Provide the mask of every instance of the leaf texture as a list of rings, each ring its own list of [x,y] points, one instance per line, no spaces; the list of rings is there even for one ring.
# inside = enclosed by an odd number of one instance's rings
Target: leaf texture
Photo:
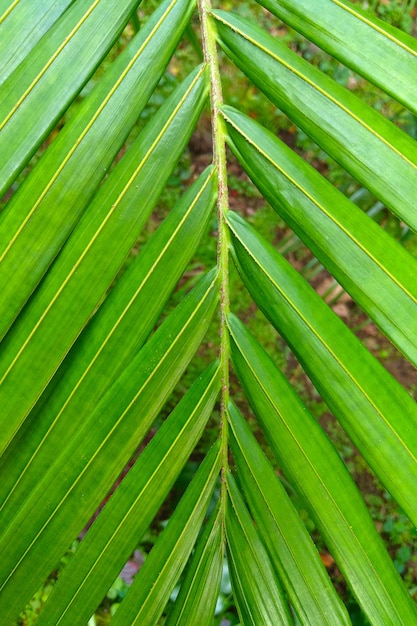
[[[55,565],[57,559],[81,531],[137,448],[201,342],[217,304],[216,276],[211,272],[165,321],[151,339],[132,361],[102,399],[77,433],[62,450],[19,511],[13,523],[9,524],[0,544],[1,560],[1,588],[0,607],[3,615],[13,617],[24,596],[27,601]],[[74,509],[74,505],[80,498],[84,506]],[[48,499],[41,497],[46,491],[49,495]],[[166,379],[169,383],[161,386]]]
[[[154,517],[200,437],[213,408],[219,389],[218,366],[214,366],[201,376],[161,427],[107,504],[95,523],[93,533],[88,532],[56,587],[40,617],[39,624],[73,624],[76,619],[87,621],[136,546],[138,538],[142,535]]]
[[[137,0],[122,0],[116,4],[108,0],[77,0],[51,28],[47,37],[42,39],[28,58],[21,63],[0,88],[0,150],[4,159],[0,168],[1,194],[22,169],[25,164],[91,75],[96,67],[118,37],[127,19],[137,4]],[[61,74],[66,74],[67,79],[64,85],[58,79]],[[103,28],[108,23],[110,27]]]
[[[110,285],[139,234],[189,137],[206,98],[206,84],[204,70],[200,69],[191,76],[158,113],[145,131],[141,134],[101,188],[89,210],[76,230],[46,279],[4,343],[4,348],[0,365],[0,395],[10,400],[1,400],[8,425],[1,440],[2,449],[33,405]],[[164,162],[164,169],[160,168],[158,186],[154,180],[154,169],[169,145],[177,147]],[[16,380],[20,381],[20,395],[11,396],[9,390],[16,387]],[[54,358],[44,359],[53,340],[54,346]],[[140,196],[142,200],[140,212],[136,207]],[[40,365],[35,372],[33,366],[36,361]],[[81,290],[84,298],[77,297]],[[112,245],[117,240],[119,245]]]
[[[290,602],[302,624],[349,624],[350,620],[327,574],[317,551],[304,525],[269,462],[257,443],[242,415],[235,405],[230,403],[228,408],[229,418],[232,433],[231,446],[236,466],[236,477],[246,497],[260,536],[268,551],[273,567],[282,581]],[[240,330],[237,318],[231,318],[232,329]],[[241,333],[231,333],[234,338]]]
[[[410,433],[416,426],[416,404],[407,393],[375,359],[296,271],[239,216],[230,213],[228,218],[233,234],[233,244],[239,269],[248,289],[261,309],[286,339],[313,382],[365,458],[410,517],[417,521],[417,509],[412,487],[417,475],[416,435],[410,437]]]
[[[194,5],[190,0],[165,0],[140,32],[116,60],[83,103],[75,116],[64,128],[11,199],[0,218],[0,289],[2,296],[0,307],[0,338],[3,336],[35,288],[82,215],[158,82],[180,38]]]
[[[224,107],[225,118],[227,122],[231,148],[246,171],[275,210],[294,230],[329,271],[391,339],[412,363],[417,366],[417,260],[357,207],[284,144],[256,122],[229,107]]]
[[[59,0],[52,3],[48,0],[44,0],[35,4],[32,0],[22,0],[11,3],[5,0],[0,4],[0,25],[2,25],[2,37],[0,41],[0,85],[31,51],[38,42],[75,0]]]
[[[113,619],[115,625],[123,626],[127,623],[134,625],[149,626],[156,624],[173,591],[179,575],[185,566],[202,525],[205,511],[221,467],[220,449],[218,443],[209,451],[172,516],[160,539],[152,550],[139,572],[136,576],[128,593]]]
[[[264,546],[259,538],[241,495],[232,476],[228,474],[228,490],[230,502],[226,515],[226,533],[229,556],[229,563],[235,596],[241,620],[244,624],[266,624],[287,625],[291,624],[291,617],[281,585],[275,574]]]
[[[374,17],[370,12],[365,12],[360,5],[343,0],[320,0],[313,3],[305,0],[295,3],[285,0],[259,0],[261,4],[286,23],[345,64],[378,86],[411,110],[417,113],[417,88],[415,82],[409,80],[409,76],[417,72],[417,46],[415,38]]]
[[[417,231],[417,222],[414,206],[417,189],[417,162],[414,141],[392,123],[347,90],[302,59],[283,44],[247,20],[225,12],[214,12],[221,41],[227,52],[240,68],[266,95],[319,145],[357,179],[385,203],[392,211],[412,228]]]
[[[371,622],[378,618],[388,622],[413,622],[417,617],[417,612],[375,529],[374,524],[361,497],[334,447],[329,442],[325,434],[263,350],[236,319],[230,319],[233,336],[233,359],[243,386],[274,453],[294,486],[304,497],[329,549],[339,565],[346,580]]]
[[[413,364],[417,364],[416,258],[314,169],[256,121],[264,109],[251,109],[232,92],[239,67],[251,83],[247,100],[260,103],[259,90],[359,182],[362,194],[374,195],[403,222],[416,229],[417,165],[415,139],[289,47],[243,15],[252,11],[272,34],[276,23],[268,10],[320,47],[415,112],[415,40],[345,0],[261,0],[260,6],[204,0],[163,0],[157,3],[137,0],[0,0],[0,187],[2,195],[0,219],[0,473],[0,622],[6,626],[28,621],[44,626],[94,623],[130,555],[137,549],[148,555],[125,594],[112,603],[111,624],[211,626],[229,620],[247,624],[347,625],[356,621],[411,626],[417,623],[416,606],[380,537],[338,449],[298,395],[298,367],[292,380],[265,352],[272,324],[294,356],[365,461],[416,526],[417,414],[415,401],[372,355],[305,280],[253,227],[259,217],[241,202],[228,208],[240,188],[233,177],[241,166],[277,214],[277,223],[298,246],[304,245]],[[322,564],[322,544],[334,559],[341,582]],[[212,166],[196,145],[205,135],[212,140]],[[248,330],[257,307],[267,316],[257,318],[253,335]],[[310,537],[303,514],[316,528]]]
[[[210,218],[215,196],[214,170],[209,168],[190,188],[110,292],[105,301],[81,335],[48,388],[0,460],[0,468],[7,468],[1,487],[1,518],[4,524],[13,519],[22,502],[37,485],[39,474],[44,474],[60,449],[62,440],[73,436],[106,392],[142,346],[157,320],[168,297],[185,268],[197,246]]]
[[[178,595],[166,621],[167,626],[186,624],[207,626],[213,622],[213,616],[220,585],[223,561],[223,549],[222,524],[220,508],[217,508],[208,522],[199,540],[183,581]]]

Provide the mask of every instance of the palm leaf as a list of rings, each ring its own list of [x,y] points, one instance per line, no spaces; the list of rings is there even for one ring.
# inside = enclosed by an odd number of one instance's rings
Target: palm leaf
[[[0,68],[1,83],[5,80],[31,51],[42,37],[60,17],[75,0],[68,0],[56,3],[48,6],[48,2],[39,3],[35,4],[29,0],[23,0],[11,3],[7,0],[1,0],[0,5],[0,24],[4,24],[0,46],[1,70]]]
[[[259,446],[240,412],[234,404],[229,404],[229,419],[232,432],[231,445],[237,470],[236,474],[248,502],[260,535],[267,549],[274,568],[281,580],[292,606],[302,624],[318,623],[339,624],[349,623],[349,618],[334,588],[330,582],[321,560],[304,525],[285,490]]]
[[[315,169],[308,165],[283,143],[252,120],[233,109],[223,107],[232,150],[258,187],[274,208],[309,247],[315,255],[366,312],[416,366],[417,362],[416,346],[410,345],[417,338],[417,292],[416,288],[417,264],[397,241],[387,235],[357,207],[329,183],[325,182]],[[393,314],[398,305],[401,312]]]
[[[15,513],[13,523],[8,525],[0,548],[2,555],[1,580],[5,615],[14,608],[8,599],[9,594],[19,600],[13,589],[16,585],[22,592],[33,593],[72,539],[79,534],[128,462],[185,369],[207,330],[217,300],[216,277],[209,274],[168,318],[110,388],[89,416],[84,416],[84,422],[70,442],[53,461],[41,480]],[[39,502],[39,493],[44,493],[47,488],[50,497]],[[81,498],[84,504],[74,510],[74,503]],[[58,541],[53,541],[57,528],[61,529]],[[165,378],[170,382],[161,387]],[[16,539],[10,542],[10,535]],[[126,431],[130,435],[126,441]]]
[[[383,621],[413,621],[416,615],[415,608],[386,552],[364,505],[347,471],[333,447],[328,445],[325,434],[278,371],[271,372],[272,363],[268,363],[268,358],[247,332],[232,319],[231,324],[233,339],[237,349],[232,351],[235,364],[245,390],[258,417],[265,433],[286,474],[304,497],[328,546],[338,563],[347,581],[371,622],[378,616],[384,615]],[[367,584],[363,588],[361,580],[366,580]]]
[[[223,102],[221,48],[255,86],[406,224],[416,229],[416,142],[398,127],[239,12],[213,9],[210,0],[163,0],[135,35],[130,27],[123,36],[129,42],[119,55],[113,50],[98,73],[94,73],[132,16],[137,31],[137,7],[150,12],[147,0],[35,0],[0,0],[0,190],[6,193],[0,218],[0,397],[1,411],[0,562],[0,611],[4,625],[16,625],[19,614],[60,564],[60,576],[50,597],[40,603],[36,624],[86,624],[149,527],[158,528],[157,515],[165,501],[169,519],[112,619],[115,624],[213,624],[225,567],[230,573],[233,598],[227,599],[243,624],[350,624],[351,619],[290,496],[297,493],[332,555],[364,617],[372,624],[417,624],[417,611],[335,446],[259,342],[233,313],[229,263],[235,263],[245,289],[288,345],[326,403],[384,486],[416,525],[417,415],[415,402],[314,291],[307,281],[242,217],[229,209],[226,144],[272,207],[411,363],[417,364],[416,261],[409,252],[302,159],[253,119]],[[415,112],[416,41],[344,0],[290,3],[286,0],[262,0],[262,6]],[[213,162],[192,183],[146,243],[143,234],[211,95]],[[169,67],[176,73],[182,54],[171,60],[185,33],[197,50],[195,67],[186,72],[155,114],[147,104]],[[217,266],[187,283],[194,255],[208,238],[208,229],[218,232]],[[189,459],[203,458],[175,508],[171,492]],[[233,400],[246,397],[266,441],[261,447],[248,427],[249,408],[239,411]],[[218,440],[209,452],[203,433],[213,436]],[[219,361],[213,364],[213,347],[219,335]],[[140,252],[133,260],[129,255],[139,238]],[[77,546],[70,560],[64,556],[74,540]],[[213,225],[213,206],[218,196],[217,225]]]
[[[108,70],[65,127],[12,198],[3,212],[0,224],[0,288],[3,293],[0,312],[2,337],[42,277],[85,210],[158,82],[177,44],[194,4],[186,0],[162,4],[161,6]]]
[[[213,493],[213,489],[221,466],[221,458],[219,452],[219,445],[215,445],[207,455],[171,518],[163,534],[164,540],[157,543],[134,580],[125,600],[118,610],[114,619],[115,623],[122,625],[128,623],[145,625],[157,623],[157,622],[173,592],[177,581],[188,559],[202,525],[209,500]]]
[[[219,384],[218,367],[214,367],[201,376],[167,419],[109,502],[97,520],[94,533],[87,535],[58,584],[40,620],[40,624],[59,623],[73,624],[76,619],[87,621],[135,547],[137,536],[142,535],[154,517],[200,437],[212,410],[218,393]]]
[[[230,503],[226,515],[226,532],[228,551],[228,560],[239,614],[243,623],[248,624],[257,624],[261,623],[283,625],[291,624],[291,617],[284,593],[279,581],[276,576],[263,543],[258,536],[232,475],[228,475],[228,488]]]
[[[57,22],[48,30],[48,37],[41,40],[2,85],[3,96],[0,107],[0,150],[4,156],[3,165],[0,174],[3,184],[8,185],[21,170],[23,166],[58,120],[60,116],[81,89],[116,39],[136,4],[136,0],[123,1],[106,7],[106,2],[89,1],[73,3]],[[105,29],[101,27],[103,20],[110,18],[111,27]],[[58,79],[61,74],[66,74],[68,79],[64,86]]]
[[[411,517],[415,519],[416,505],[412,487],[417,477],[417,438],[407,436],[416,424],[417,406],[407,393],[360,343],[343,323],[284,259],[254,232],[245,221],[232,213],[228,219],[234,236],[234,249],[241,274],[258,305],[287,340],[321,393],[367,459]],[[327,371],[331,371],[331,382],[324,387],[322,381]],[[379,443],[377,447],[369,446],[369,441],[376,436]],[[359,413],[362,420],[356,419]]]
[[[222,43],[235,62],[262,91],[318,144],[365,186],[376,194],[391,209],[416,231],[417,225],[413,203],[417,193],[417,160],[413,140],[388,120],[347,90],[302,59],[282,44],[246,20],[220,12],[215,12]],[[417,69],[417,58],[413,57],[413,66]],[[301,101],[303,106],[296,106]]]
[[[56,376],[2,457],[2,466],[8,469],[1,487],[2,515],[6,506],[10,507],[12,498],[17,503],[26,497],[37,484],[39,473],[44,473],[48,467],[50,458],[60,451],[62,437],[71,437],[81,427],[86,415],[93,411],[96,404],[142,346],[157,320],[161,311],[177,281],[181,276],[197,245],[210,217],[214,200],[214,172],[210,168],[194,183],[118,282],[96,314],[95,322],[89,324],[73,347]],[[75,356],[78,352],[83,354],[82,362]]]
[[[213,615],[219,591],[223,561],[223,551],[222,546],[224,542],[223,538],[221,513],[219,506],[212,515],[205,528],[197,544],[179,593],[165,623],[169,626],[173,626],[177,624],[200,624],[207,626],[213,622]]]
[[[12,335],[5,339],[0,366],[0,380],[4,417],[8,419],[10,431],[4,431],[0,448],[4,447],[17,425],[23,420],[92,313],[119,270],[126,256],[136,240],[174,166],[184,147],[203,105],[206,93],[203,69],[199,71],[187,80],[158,113],[147,129],[138,138],[130,150],[101,187],[84,218],[72,234],[70,240],[14,327]],[[8,390],[16,385],[16,380],[26,380],[31,392],[21,389],[22,397],[12,396]],[[47,367],[44,354],[53,337],[55,358],[49,358]],[[158,184],[155,184],[154,169],[157,162],[163,162],[165,168],[160,167]],[[161,159],[168,146],[174,145],[177,150],[170,150],[170,158]],[[135,209],[139,193],[144,196],[140,212]],[[32,371],[35,361],[43,365],[36,371]],[[31,377],[24,373],[28,365],[32,372]],[[84,299],[75,296],[81,291],[85,293]],[[111,246],[111,241],[119,241],[119,246]]]
[[[321,0],[313,3],[303,0],[295,4],[287,0],[261,0],[261,4],[309,39],[392,96],[412,111],[416,112],[417,94],[417,85],[408,78],[415,70],[415,60],[417,56],[417,46],[415,38],[376,18],[371,14],[362,10],[360,6],[343,0],[337,0],[331,3]]]

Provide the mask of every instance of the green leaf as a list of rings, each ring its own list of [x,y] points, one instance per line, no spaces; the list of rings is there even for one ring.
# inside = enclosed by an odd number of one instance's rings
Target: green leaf
[[[233,237],[233,247],[240,272],[247,288],[260,308],[271,321],[289,344],[314,384],[362,454],[410,518],[417,524],[417,503],[413,486],[417,479],[417,409],[414,401],[369,352],[296,271],[239,216],[229,212],[228,219]]]
[[[0,152],[3,156],[0,168],[0,195],[16,177],[66,109],[81,89],[120,34],[127,20],[138,3],[137,0],[119,0],[116,4],[111,0],[81,0],[74,3],[50,29],[47,35],[39,42],[31,53],[0,87]],[[63,74],[67,76],[64,84],[58,79]]]
[[[223,540],[221,507],[217,507],[207,524],[198,542],[174,605],[165,622],[166,626],[182,625],[199,626],[212,626],[216,602],[219,591],[223,564]]]
[[[234,404],[229,403],[228,412],[232,432],[231,445],[237,471],[237,478],[247,499],[260,536],[268,550],[273,566],[283,583],[290,601],[296,612],[301,624],[351,624],[347,613],[328,576],[317,551],[302,521],[295,510],[280,481],[255,439],[241,414]],[[237,318],[231,317],[229,321],[232,329],[232,337],[237,336],[244,335]],[[238,355],[238,344],[233,339],[232,347]]]
[[[2,295],[0,303],[0,338],[4,335],[77,223],[117,154],[159,80],[179,40],[195,4],[193,0],[165,0],[150,18],[144,27],[112,65],[80,107],[74,118],[66,125],[4,209],[0,218],[0,291]]]
[[[259,0],[257,1],[286,23],[345,64],[388,93],[411,110],[417,113],[417,83],[408,79],[417,73],[417,44],[415,38],[374,17],[370,12],[363,11],[359,5],[343,0],[299,0],[295,3],[288,0]]]
[[[38,621],[39,626],[51,624],[71,625],[78,621],[87,622],[127,560],[172,487],[180,472],[199,439],[210,416],[219,391],[219,369],[217,365],[208,369],[196,382],[168,418],[124,479],[94,523],[94,530],[87,533],[54,589]]]
[[[75,0],[61,0],[52,3],[48,0],[39,0],[35,2],[31,0],[21,0],[11,4],[8,0],[1,0],[0,5],[0,25],[3,24],[0,42],[0,85],[9,76],[20,63],[32,50],[37,43]]]
[[[79,534],[128,462],[179,379],[205,334],[217,303],[217,277],[211,271],[164,322],[96,406],[94,412],[85,418],[83,425],[50,463],[48,470],[40,479],[36,488],[16,512],[13,522],[9,524],[0,541],[0,577],[1,583],[0,610],[2,615],[14,616],[42,583],[70,543]],[[78,501],[83,506],[75,506]]]
[[[0,460],[0,472],[5,474],[0,488],[1,518],[4,524],[13,519],[16,510],[36,486],[40,476],[46,472],[51,462],[61,450],[63,440],[73,437],[105,393],[138,351],[155,324],[168,297],[185,268],[196,248],[211,216],[215,191],[214,171],[209,167],[190,188],[111,291],[99,310],[78,339],[48,389],[22,426]]]
[[[328,440],[324,432],[299,399],[287,381],[260,346],[234,317],[229,322],[233,338],[232,351],[233,362],[247,396],[277,459],[296,490],[301,493],[326,543],[344,576],[371,623],[378,619],[386,623],[412,623],[417,617],[415,607],[390,559],[369,515],[364,502],[337,452]]]
[[[229,106],[223,108],[230,138],[230,146],[247,173],[280,216],[290,225],[310,249],[354,299],[400,349],[417,366],[417,261],[400,244],[387,234],[370,218],[283,143],[257,123]]]
[[[222,46],[243,72],[284,112],[318,144],[388,206],[392,211],[412,228],[417,231],[415,200],[417,196],[417,163],[415,142],[397,127],[354,95],[318,70],[260,28],[241,18],[225,12],[215,11],[214,15]]]
[[[176,583],[189,557],[203,522],[204,516],[219,473],[221,464],[220,447],[217,442],[207,454],[177,507],[171,516],[168,524],[137,574],[127,594],[112,620],[115,626],[124,626],[128,623],[132,625],[151,626],[157,623],[174,589]]]
[[[39,289],[3,343],[3,350],[0,360],[0,396],[5,424],[0,441],[0,450],[3,450],[38,398],[112,282],[137,238],[186,143],[200,114],[207,95],[205,70],[200,69],[191,74],[160,109],[147,128],[140,135],[100,189],[90,207]],[[156,166],[159,171],[157,185],[154,180]],[[140,197],[142,202],[139,211],[136,206]],[[10,392],[19,386],[20,394]],[[53,355],[49,349],[54,344]]]
[[[216,2],[228,11],[212,11],[212,0],[149,0],[135,13],[140,0],[0,0],[0,120],[10,117],[0,138],[0,188],[7,192],[0,205],[0,402],[1,406],[0,465],[0,623],[97,624],[109,606],[114,623],[210,625],[241,619],[241,623],[289,623],[330,626],[355,622],[356,613],[373,624],[417,624],[408,575],[402,582],[394,566],[406,566],[407,550],[392,563],[376,531],[361,497],[337,452],[339,441],[332,443],[257,342],[230,313],[231,307],[252,326],[251,313],[258,304],[282,335],[331,410],[389,491],[417,526],[417,410],[413,401],[290,265],[228,209],[227,187],[238,194],[237,170],[226,154],[227,141],[265,197],[296,232],[287,236],[300,246],[298,234],[396,344],[416,363],[415,260],[324,180],[261,128],[222,102],[240,98],[242,110],[280,133],[273,107],[252,96],[257,86],[361,182],[362,191],[415,227],[416,143],[386,118],[406,114],[411,134],[413,118],[384,96],[384,117],[334,81],[286,47],[255,25],[267,22],[266,11],[252,2],[234,4],[237,13],[254,15],[251,23],[231,14],[232,3]],[[415,109],[415,42],[342,0],[264,0],[282,14],[287,42],[292,23],[324,48]],[[155,545],[125,599],[103,597],[133,550],[147,546],[149,527]],[[328,574],[302,520],[305,513],[315,525],[314,542],[330,550],[339,567]],[[210,116],[214,164],[191,186],[209,159],[195,151]],[[255,440],[232,401],[253,406],[258,422]],[[239,74],[216,45],[218,40],[253,82],[243,95]],[[202,465],[174,513],[176,491],[203,457]],[[248,301],[228,267],[233,258],[255,302]],[[190,184],[191,188],[161,224],[166,206]],[[197,274],[211,264],[217,237],[217,267],[199,282]],[[257,315],[256,335],[270,342],[270,330]],[[217,359],[219,363],[196,380],[195,369]],[[154,531],[162,514],[168,525],[156,540]],[[188,149],[187,144],[197,122],[201,123]],[[249,216],[253,206],[236,205]],[[217,216],[210,215],[218,194]],[[205,455],[210,440],[217,444]]]
[[[227,477],[227,481],[230,504],[226,512],[226,534],[228,550],[228,560],[231,578],[235,597],[241,622],[245,624],[255,626],[262,624],[274,626],[291,624],[292,620],[280,582],[273,569],[264,545],[258,536],[242,497],[230,472]]]

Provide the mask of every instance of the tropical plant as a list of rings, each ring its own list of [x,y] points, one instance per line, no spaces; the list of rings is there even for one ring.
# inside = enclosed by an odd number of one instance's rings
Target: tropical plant
[[[285,114],[410,228],[417,229],[417,144],[406,133],[252,21],[239,15],[239,3],[224,2],[219,10],[207,0],[163,0],[133,38],[81,98],[77,97],[137,9],[138,0],[1,0],[0,186],[9,199],[0,217],[1,433],[0,612],[2,625],[11,625],[83,530],[145,438],[202,343],[210,323],[216,319],[220,336],[218,358],[202,372],[152,437],[66,563],[36,622],[39,626],[87,623],[159,510],[200,439],[217,402],[220,414],[217,441],[206,455],[111,621],[116,625],[158,623],[167,610],[166,624],[212,624],[225,557],[241,624],[351,624],[351,617],[330,579],[317,550],[276,469],[277,465],[308,511],[367,621],[376,625],[417,624],[417,610],[377,532],[365,503],[332,442],[264,348],[232,311],[228,264],[234,263],[249,294],[288,345],[356,447],[413,524],[417,524],[417,412],[415,402],[298,273],[250,224],[228,206],[226,144],[271,206],[409,361],[417,363],[417,263],[410,253],[285,144],[250,117],[223,102],[219,54],[225,54]],[[417,45],[414,39],[344,0],[261,0],[262,7],[320,47],[417,113]],[[129,265],[125,262],[188,142],[209,98],[212,118],[213,164],[200,174]],[[204,62],[180,83],[121,156],[120,152],[162,76],[184,33],[203,49]],[[218,265],[201,277],[175,307],[168,302],[213,219],[217,196]],[[231,394],[230,363],[276,461],[266,456]]]

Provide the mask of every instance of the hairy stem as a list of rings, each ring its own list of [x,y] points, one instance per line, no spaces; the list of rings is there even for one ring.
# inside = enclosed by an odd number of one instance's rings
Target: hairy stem
[[[220,354],[222,373],[221,420],[221,434],[224,454],[223,465],[224,471],[227,466],[227,423],[226,412],[229,395],[229,339],[226,321],[230,306],[229,299],[229,235],[225,217],[228,207],[227,169],[226,160],[225,131],[223,118],[220,113],[220,108],[223,102],[221,82],[214,27],[209,17],[211,6],[211,0],[199,0],[199,6],[204,56],[205,61],[210,71],[211,92],[210,96],[213,143],[213,154],[217,172],[218,184],[218,238],[217,259],[221,282],[220,323],[220,335],[221,339]]]

